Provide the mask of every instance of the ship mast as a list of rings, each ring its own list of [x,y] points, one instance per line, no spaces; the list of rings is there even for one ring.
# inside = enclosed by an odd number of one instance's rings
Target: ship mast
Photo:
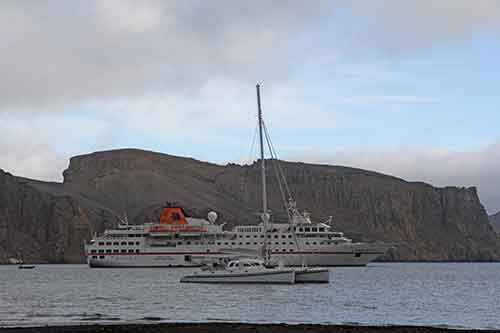
[[[261,169],[262,191],[262,211],[261,218],[263,222],[264,234],[264,241],[263,248],[265,263],[267,266],[269,263],[269,257],[267,251],[267,247],[268,237],[267,237],[269,217],[270,218],[268,213],[267,202],[266,179],[265,162],[264,155],[263,132],[263,124],[261,104],[260,95],[260,86],[258,83],[256,86],[257,95],[258,115],[259,129],[260,147]]]

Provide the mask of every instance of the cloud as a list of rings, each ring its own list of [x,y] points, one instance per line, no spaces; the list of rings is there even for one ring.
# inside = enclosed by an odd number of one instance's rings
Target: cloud
[[[62,172],[68,165],[70,156],[90,150],[106,149],[113,138],[113,134],[120,131],[114,130],[113,120],[105,121],[95,119],[92,115],[78,114],[62,110],[57,113],[24,112],[20,114],[13,112],[0,113],[0,168],[19,176],[48,181],[62,181]]]
[[[430,96],[433,92],[409,91],[393,66],[381,66],[380,59],[358,61],[360,57],[373,56],[372,50],[393,53],[399,56],[486,34],[498,37],[500,30],[500,2],[493,0],[471,1],[467,0],[377,1],[245,1],[223,0],[219,1],[99,0],[64,2],[54,1],[6,1],[0,1],[0,166],[19,175],[58,181],[70,155],[113,147],[115,142],[150,148],[147,144],[136,144],[140,139],[187,144],[191,142],[245,146],[234,140],[246,129],[251,132],[255,114],[254,83],[263,79],[274,87],[264,93],[264,110],[274,110],[266,119],[284,128],[328,129],[337,126],[349,127],[357,115],[342,116],[337,110],[350,106],[340,104],[428,104],[441,102],[441,96]],[[412,180],[423,180],[439,185],[478,185],[482,200],[489,209],[499,209],[498,186],[498,144],[482,151],[459,152],[418,149],[354,151],[318,157],[318,161],[352,165],[381,171]],[[363,88],[362,81],[376,83],[391,80],[390,91],[344,93],[349,87],[349,80],[357,80],[356,89]],[[326,79],[308,83],[321,75],[336,79],[338,87],[325,84]],[[302,88],[316,84],[317,91]],[[184,154],[194,154],[186,147]]]
[[[353,96],[342,99],[345,104],[359,104],[363,105],[384,104],[421,104],[438,103],[440,99],[435,97],[429,96],[407,96],[399,95],[401,96],[393,95],[381,95],[377,96]]]
[[[147,33],[155,30],[159,27],[163,20],[167,20],[167,24],[170,24],[170,17],[165,17],[165,7],[166,3],[154,2],[142,2],[127,0],[108,0],[104,1],[99,1],[95,3],[95,10],[99,21],[112,33]]]
[[[154,91],[187,92],[197,93],[210,80],[227,79],[255,82],[260,78],[286,78],[289,69],[285,60],[295,37],[315,27],[324,15],[325,2],[318,2],[313,6],[301,1],[256,1],[252,2],[234,1],[201,2],[188,0],[175,2],[118,0],[77,1],[71,4],[57,1],[31,2],[3,1],[0,5],[0,73],[0,110],[34,110],[41,105],[60,105],[146,95]]]
[[[1,167],[5,171],[14,173],[15,175],[39,180],[50,181],[62,181],[62,177],[61,170],[65,169],[68,164],[67,160],[58,153],[48,144],[39,144],[29,141],[20,141],[10,145],[0,144],[0,153],[3,157],[0,159]]]
[[[361,47],[365,46],[378,48],[387,51],[399,53],[408,52],[431,47],[444,43],[469,39],[481,34],[492,35],[498,38],[500,31],[500,2],[493,0],[472,1],[468,0],[430,0],[410,1],[387,0],[383,1],[351,1],[344,3],[354,18],[351,23],[357,26],[349,25],[354,42]]]
[[[292,160],[303,160],[318,163],[349,166],[376,171],[405,179],[411,181],[423,181],[438,186],[477,186],[481,201],[490,213],[500,211],[500,142],[480,150],[464,152],[452,151],[445,149],[431,149],[401,148],[397,150],[371,149],[350,150],[331,154],[303,153],[296,156]]]
[[[68,160],[55,150],[50,143],[41,133],[36,131],[34,126],[28,122],[24,121],[14,121],[5,115],[0,115],[0,168],[15,175],[42,180],[51,181],[62,181],[61,171],[68,166]]]
[[[363,55],[366,48],[402,51],[428,47],[444,41],[464,39],[489,29],[498,33],[500,29],[500,3],[495,0],[485,0],[475,3],[467,0],[417,1],[409,3],[398,1],[316,1],[312,4],[302,1],[225,1],[209,2],[189,0],[174,2],[155,0],[140,1],[126,0],[96,0],[67,3],[52,0],[41,2],[4,1],[0,3],[0,74],[0,110],[60,110],[62,105],[101,101],[147,95],[153,92],[188,92],[197,97],[200,90],[213,80],[233,80],[243,82],[255,82],[263,78],[285,83],[294,68],[292,59],[322,59],[327,62],[339,50]],[[327,23],[331,25],[331,33],[327,36],[319,32]],[[304,40],[316,40],[321,46],[310,47]],[[348,12],[353,19],[342,20],[338,17]],[[336,71],[342,73],[344,67],[333,62]],[[346,47],[345,40],[350,40],[355,47]],[[362,76],[370,75],[363,70]]]

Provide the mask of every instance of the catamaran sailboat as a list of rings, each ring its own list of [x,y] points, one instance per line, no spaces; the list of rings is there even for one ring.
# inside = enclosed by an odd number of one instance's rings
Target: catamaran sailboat
[[[179,282],[186,283],[254,283],[277,284],[292,284],[296,283],[296,271],[292,269],[285,269],[280,267],[276,268],[268,268],[262,260],[245,258],[236,258],[229,261],[226,265],[222,266],[218,269],[213,266],[209,269],[182,277]]]
[[[259,124],[260,152],[261,175],[262,185],[262,211],[261,215],[264,240],[262,244],[262,254],[265,260],[255,259],[249,259],[241,258],[229,261],[222,269],[214,270],[212,265],[209,273],[197,273],[182,277],[180,282],[211,283],[287,283],[291,284],[296,283],[328,283],[330,278],[330,273],[328,269],[322,268],[308,268],[304,266],[298,269],[285,269],[281,264],[276,268],[274,267],[270,268],[271,264],[270,260],[272,252],[267,250],[271,243],[268,239],[269,227],[268,227],[270,216],[267,206],[266,174],[263,139],[263,123],[260,96],[260,86],[257,85],[258,118]],[[269,140],[268,142],[269,148],[271,148]],[[296,245],[297,243],[296,237],[294,237]]]

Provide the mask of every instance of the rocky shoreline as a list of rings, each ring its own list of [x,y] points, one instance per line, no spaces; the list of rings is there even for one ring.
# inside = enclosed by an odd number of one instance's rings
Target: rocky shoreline
[[[500,332],[500,330],[494,329],[474,329],[447,327],[417,326],[400,326],[396,325],[382,326],[348,325],[299,324],[285,324],[281,323],[271,324],[240,323],[222,322],[208,322],[206,323],[171,323],[149,324],[117,324],[89,325],[57,326],[29,327],[22,327],[0,328],[0,332],[11,333],[65,333],[69,332],[86,333],[100,332],[101,333],[128,333],[132,332],[151,333],[168,333],[172,332],[179,333],[250,333],[298,333],[311,332],[318,333],[330,333],[334,332],[345,333],[382,333],[386,332],[395,333],[413,333],[462,332],[479,332],[483,333],[496,332]]]
[[[165,204],[175,202],[184,208],[193,217],[203,217],[213,209],[219,214],[219,223],[227,223],[226,229],[243,224],[256,224],[255,214],[260,208],[260,169],[258,165],[217,165],[185,158],[134,149],[122,149],[72,157],[62,183],[45,182],[14,176],[0,169],[0,262],[6,262],[11,258],[21,258],[28,263],[81,263],[85,260],[83,243],[107,229],[114,228],[124,214],[133,225],[158,220]],[[301,210],[306,209],[316,221],[325,221],[331,217],[334,228],[357,242],[386,242],[396,245],[378,260],[387,261],[500,261],[500,239],[494,229],[474,187],[435,187],[421,182],[410,182],[371,171],[352,168],[280,161],[280,165]],[[277,221],[286,221],[280,192],[271,177],[268,196],[270,207]]]

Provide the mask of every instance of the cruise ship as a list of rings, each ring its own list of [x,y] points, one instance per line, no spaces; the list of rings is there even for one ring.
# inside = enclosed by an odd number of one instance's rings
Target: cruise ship
[[[85,247],[88,265],[92,267],[178,267],[199,266],[200,262],[196,259],[200,257],[221,256],[231,256],[238,251],[261,252],[267,235],[267,254],[271,259],[271,263],[292,266],[300,266],[304,264],[311,266],[363,266],[385,253],[390,246],[382,243],[354,243],[341,232],[333,230],[329,223],[315,223],[311,221],[309,215],[292,210],[293,216],[292,223],[269,223],[267,233],[264,230],[263,224],[237,226],[230,230],[223,230],[223,224],[217,224],[217,214],[211,211],[206,219],[189,217],[181,207],[166,207],[158,221],[139,225],[120,224],[117,229],[107,230],[101,235],[94,237]]]

